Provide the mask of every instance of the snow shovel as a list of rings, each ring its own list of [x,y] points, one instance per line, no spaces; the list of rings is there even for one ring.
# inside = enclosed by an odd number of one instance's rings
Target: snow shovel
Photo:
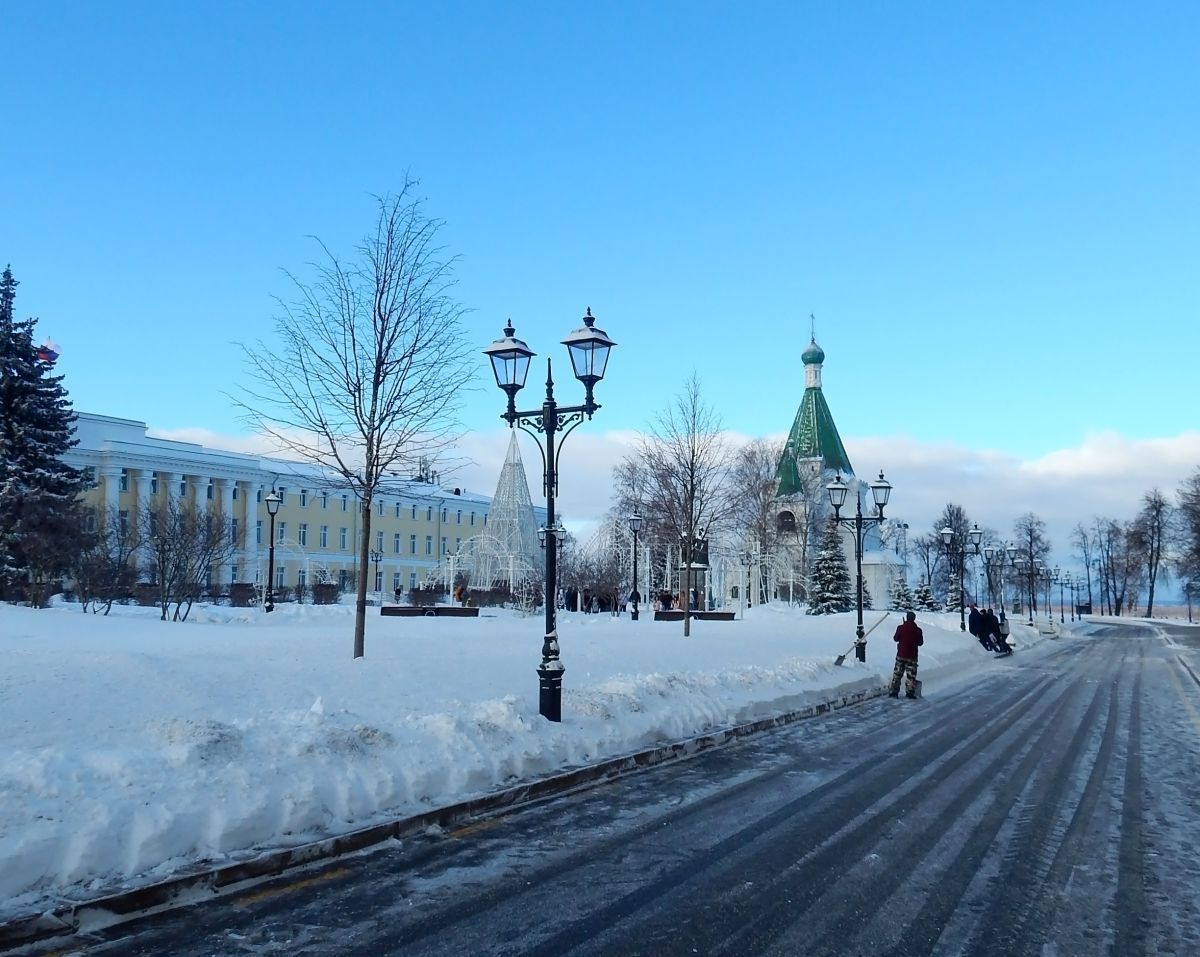
[[[858,643],[857,640],[851,646],[846,653],[839,655],[835,658],[835,666],[842,666],[846,658],[854,649]],[[883,617],[864,633],[863,640],[891,614],[888,611]]]

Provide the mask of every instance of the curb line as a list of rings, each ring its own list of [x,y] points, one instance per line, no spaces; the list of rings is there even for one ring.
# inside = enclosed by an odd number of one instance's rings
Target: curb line
[[[209,891],[216,897],[320,861],[331,860],[390,840],[403,838],[433,827],[447,828],[470,818],[502,815],[540,801],[661,764],[681,760],[743,738],[854,705],[883,694],[884,685],[852,692],[778,716],[756,720],[602,761],[403,818],[398,818],[299,846],[267,852],[245,861],[211,868],[198,864],[157,883],[87,900],[68,901],[49,910],[0,922],[0,951],[56,937],[69,937],[86,928],[97,929],[169,909],[181,898],[197,891]]]

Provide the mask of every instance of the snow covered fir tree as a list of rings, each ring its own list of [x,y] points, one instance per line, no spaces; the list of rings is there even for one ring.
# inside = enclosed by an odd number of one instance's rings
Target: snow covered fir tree
[[[933,594],[931,586],[927,581],[923,581],[918,586],[915,591],[913,598],[913,607],[916,610],[929,611],[940,611],[939,605]]]
[[[915,600],[913,592],[903,575],[898,575],[893,579],[889,595],[889,601],[888,606],[889,610],[903,611],[915,608]]]
[[[52,375],[54,353],[34,346],[35,319],[16,320],[14,310],[17,282],[7,266],[0,278],[0,597],[7,599],[23,597],[41,603],[45,584],[67,572],[80,545],[81,507],[78,496],[88,485],[84,473],[65,464],[62,456],[72,447],[75,416],[59,376]]]
[[[846,612],[856,607],[856,595],[846,561],[839,525],[831,521],[825,525],[817,552],[812,563],[809,584],[808,614],[819,615]]]

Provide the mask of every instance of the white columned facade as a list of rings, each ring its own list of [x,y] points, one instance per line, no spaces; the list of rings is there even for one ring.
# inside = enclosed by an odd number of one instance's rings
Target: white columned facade
[[[136,480],[136,494],[135,509],[137,533],[142,542],[138,549],[136,561],[139,581],[146,581],[150,580],[146,572],[152,560],[152,552],[148,544],[152,528],[153,498],[153,471],[145,468],[139,470]]]
[[[242,533],[242,567],[240,577],[243,582],[258,581],[258,548],[256,527],[258,510],[256,502],[258,489],[263,486],[252,482],[239,482],[244,504],[244,523]]]
[[[114,466],[104,466],[99,473],[103,479],[104,487],[105,516],[103,520],[106,522],[110,521],[110,517],[114,517],[119,510],[120,479],[122,468]]]
[[[178,506],[180,495],[180,485],[183,480],[183,474],[176,472],[164,473],[164,479],[167,484],[167,488],[166,492],[168,503],[173,511]]]
[[[234,480],[226,478],[214,478],[215,493],[214,497],[219,504],[221,520],[225,523],[227,529],[234,518],[233,499]],[[232,582],[232,560],[228,559],[220,566],[218,582],[222,587]],[[236,557],[236,549],[232,554]]]

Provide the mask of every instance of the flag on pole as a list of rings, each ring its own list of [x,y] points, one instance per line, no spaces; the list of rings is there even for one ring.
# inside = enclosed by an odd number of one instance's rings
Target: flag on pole
[[[48,337],[38,349],[37,354],[39,359],[49,364],[53,364],[60,355],[59,347],[51,340]]]

